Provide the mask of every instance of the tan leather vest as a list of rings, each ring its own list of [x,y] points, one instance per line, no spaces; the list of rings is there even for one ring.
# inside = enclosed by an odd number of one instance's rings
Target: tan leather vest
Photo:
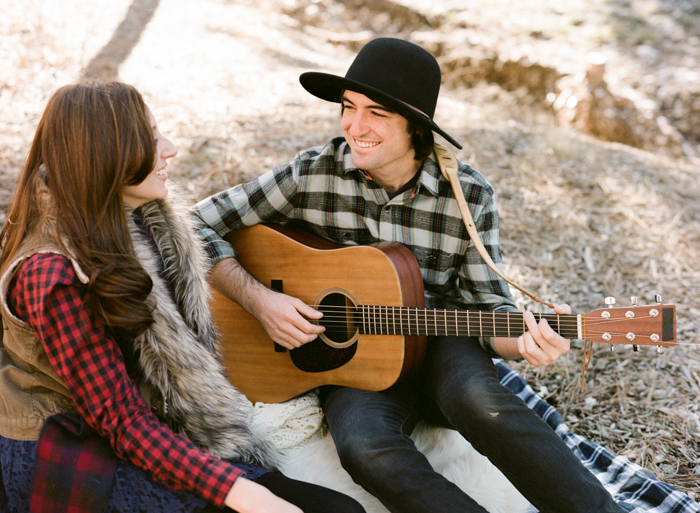
[[[0,315],[2,319],[2,334],[0,338],[0,436],[17,440],[38,440],[40,432],[47,418],[53,414],[78,411],[62,380],[53,368],[41,343],[32,328],[14,316],[8,308],[7,299],[8,286],[19,264],[32,255],[40,252],[55,253],[70,257],[55,244],[43,237],[35,236],[27,239],[20,248],[14,261],[0,278]],[[81,281],[87,282],[87,278],[73,259],[71,259],[76,273]]]

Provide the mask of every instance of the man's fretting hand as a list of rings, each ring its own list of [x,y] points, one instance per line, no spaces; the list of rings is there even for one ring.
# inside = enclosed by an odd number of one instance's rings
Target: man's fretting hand
[[[520,355],[533,365],[539,366],[549,365],[558,359],[570,349],[570,341],[562,337],[553,330],[549,325],[547,321],[543,318],[537,323],[533,314],[529,312],[524,312],[523,316],[529,330],[518,338],[518,348]],[[554,311],[558,314],[570,314],[571,312],[569,305],[564,304],[555,306]]]

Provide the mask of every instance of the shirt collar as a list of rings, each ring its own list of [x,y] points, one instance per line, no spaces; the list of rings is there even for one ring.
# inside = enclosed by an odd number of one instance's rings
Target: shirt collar
[[[441,174],[434,152],[431,152],[427,159],[424,161],[420,175],[417,184],[417,190],[422,186],[429,193],[435,197],[439,197],[439,182]],[[371,180],[371,177],[364,171],[356,167],[353,163],[351,155],[351,150],[347,142],[343,139],[338,152],[343,164],[341,168],[341,175],[346,176],[351,173],[360,175],[366,179]]]

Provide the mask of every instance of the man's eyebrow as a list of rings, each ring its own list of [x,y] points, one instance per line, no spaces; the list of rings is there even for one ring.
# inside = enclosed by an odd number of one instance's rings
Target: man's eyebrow
[[[394,113],[395,111],[389,108],[377,103],[374,103],[369,105],[368,104],[367,108],[376,110],[380,110],[389,113]],[[345,96],[343,96],[342,101],[354,106],[355,104]]]

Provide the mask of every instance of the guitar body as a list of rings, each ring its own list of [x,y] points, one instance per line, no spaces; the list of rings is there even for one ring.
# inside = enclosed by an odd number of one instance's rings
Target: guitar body
[[[321,338],[292,351],[276,346],[256,319],[234,302],[215,291],[211,309],[219,332],[222,352],[230,381],[253,402],[282,402],[321,385],[332,384],[371,390],[384,390],[418,369],[424,357],[426,336],[418,336],[357,334],[349,327],[325,341]],[[319,237],[281,227],[257,225],[252,227],[232,232],[226,238],[239,252],[238,260],[243,267],[265,285],[315,306],[331,300],[337,309],[350,310],[353,304],[371,304],[412,307],[424,307],[424,291],[420,270],[412,253],[402,245],[394,243],[380,243],[364,246],[339,246]]]

